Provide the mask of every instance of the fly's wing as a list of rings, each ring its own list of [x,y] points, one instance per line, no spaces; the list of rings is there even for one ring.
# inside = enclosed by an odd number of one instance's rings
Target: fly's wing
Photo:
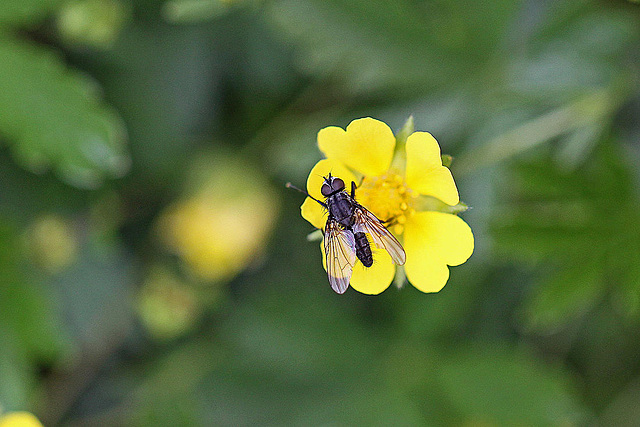
[[[330,219],[325,227],[324,240],[324,245],[328,278],[332,289],[339,294],[343,294],[348,288],[354,264],[356,259],[355,248],[355,241],[353,233],[349,230],[344,229],[334,220]]]
[[[354,213],[355,217],[355,222],[353,228],[354,232],[365,232],[369,234],[377,247],[387,251],[396,265],[404,265],[406,259],[406,255],[402,246],[392,233],[388,231],[381,221],[372,213],[362,206],[358,206]]]

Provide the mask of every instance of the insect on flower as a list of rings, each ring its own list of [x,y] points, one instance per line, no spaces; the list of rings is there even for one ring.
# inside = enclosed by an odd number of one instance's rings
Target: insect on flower
[[[332,176],[330,172],[324,179],[321,189],[321,193],[325,198],[325,203],[311,196],[307,192],[287,183],[285,187],[294,189],[306,195],[317,202],[328,211],[328,218],[323,233],[323,241],[325,252],[327,273],[330,284],[333,290],[340,294],[344,293],[349,285],[354,265],[358,259],[365,267],[371,267],[374,262],[368,234],[376,246],[387,251],[396,265],[403,265],[406,260],[406,255],[402,246],[396,238],[387,230],[382,221],[355,200],[356,183],[352,181],[350,194],[346,191],[344,181],[340,178]]]

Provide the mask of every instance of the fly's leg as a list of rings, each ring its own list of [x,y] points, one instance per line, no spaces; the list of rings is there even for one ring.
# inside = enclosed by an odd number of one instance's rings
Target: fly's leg
[[[384,220],[380,220],[381,224],[382,223],[387,227],[397,224],[396,218],[395,216]]]
[[[355,200],[355,189],[361,186],[363,182],[364,178],[364,176],[362,176],[358,185],[357,186],[353,180],[351,183],[351,198]]]

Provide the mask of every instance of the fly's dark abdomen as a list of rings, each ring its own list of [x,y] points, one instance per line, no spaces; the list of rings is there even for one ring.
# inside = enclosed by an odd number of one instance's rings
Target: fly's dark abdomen
[[[357,258],[360,260],[365,267],[370,267],[373,263],[373,259],[370,244],[365,233],[361,232],[355,232],[354,235],[356,254]]]

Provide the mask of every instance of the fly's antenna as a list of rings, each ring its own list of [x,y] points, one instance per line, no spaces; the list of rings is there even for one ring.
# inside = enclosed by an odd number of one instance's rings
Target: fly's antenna
[[[295,186],[290,182],[287,182],[285,185],[286,189],[287,188],[293,189],[306,195],[309,196],[307,192]]]
[[[289,182],[288,181],[285,185],[286,188],[294,189],[295,190],[306,195],[308,197],[317,202],[322,206],[326,208],[326,204],[322,202],[310,195],[305,191],[295,186]]]

